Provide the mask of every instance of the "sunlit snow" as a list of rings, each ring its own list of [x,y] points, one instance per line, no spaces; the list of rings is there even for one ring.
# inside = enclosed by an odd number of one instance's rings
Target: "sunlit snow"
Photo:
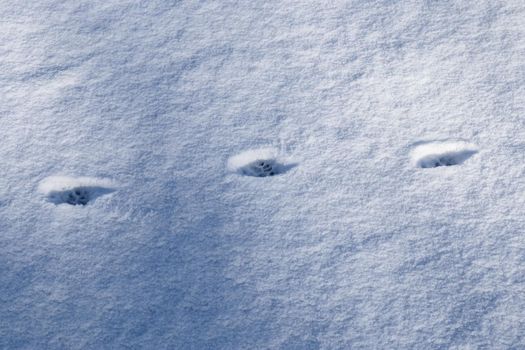
[[[0,349],[525,349],[525,2],[521,1],[140,1],[6,1],[0,5]]]

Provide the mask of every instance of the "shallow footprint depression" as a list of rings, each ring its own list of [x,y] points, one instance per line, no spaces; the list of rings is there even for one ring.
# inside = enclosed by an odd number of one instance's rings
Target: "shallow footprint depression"
[[[43,194],[49,202],[56,204],[86,205],[98,197],[115,191],[114,187],[110,181],[106,179],[83,177],[73,178],[75,177],[55,176],[44,179],[39,186],[39,192]]]
[[[435,142],[429,142],[416,146],[411,153],[412,162],[416,167],[423,168],[434,168],[444,166],[452,166],[461,164],[473,155],[479,151],[474,144],[462,141],[437,141]]]
[[[261,149],[249,150],[236,155],[232,157],[228,160],[228,169],[233,172],[248,176],[259,177],[264,177],[277,175],[285,172],[285,171],[292,166],[287,166],[279,162],[277,155],[277,150],[272,148],[263,148]]]

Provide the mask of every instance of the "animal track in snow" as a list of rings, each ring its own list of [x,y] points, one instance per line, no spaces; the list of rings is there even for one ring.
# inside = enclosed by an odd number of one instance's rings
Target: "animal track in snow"
[[[285,165],[279,162],[277,155],[277,150],[272,148],[261,148],[263,149],[248,150],[232,157],[228,161],[228,167],[230,171],[249,176],[260,177],[274,176],[285,172],[296,165],[293,164],[289,165]]]
[[[114,191],[114,187],[110,181],[106,179],[84,177],[72,178],[74,177],[56,176],[45,178],[39,185],[39,192],[45,195],[48,201],[56,204],[85,205],[96,198]]]
[[[478,152],[477,147],[473,144],[462,141],[436,141],[422,144],[415,147],[411,153],[411,157],[414,165],[420,168],[433,168],[443,166],[449,166],[461,164],[473,155]]]

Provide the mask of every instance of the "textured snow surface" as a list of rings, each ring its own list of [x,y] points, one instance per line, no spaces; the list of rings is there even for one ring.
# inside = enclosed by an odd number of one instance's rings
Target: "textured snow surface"
[[[521,1],[119,1],[6,0],[0,4],[0,349],[525,349],[525,3]],[[278,155],[264,159],[288,166],[277,176],[246,176],[228,167],[228,160],[245,151],[274,148]],[[49,193],[88,188],[109,190],[83,206],[50,200]],[[421,168],[421,159],[452,156],[454,165]],[[66,186],[59,181],[42,193],[41,181],[61,175],[74,176]],[[104,179],[120,186],[81,183],[77,177]]]

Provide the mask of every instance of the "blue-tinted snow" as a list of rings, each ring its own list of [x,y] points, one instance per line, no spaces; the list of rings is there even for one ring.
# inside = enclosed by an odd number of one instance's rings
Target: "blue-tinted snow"
[[[525,159],[525,6],[522,1],[318,1],[29,1],[0,3],[0,349],[525,349],[525,185],[523,180]],[[83,206],[50,203],[38,191],[39,183],[50,176],[103,178],[119,184],[119,189]],[[257,178],[233,173],[227,169],[227,159],[248,150],[273,147],[297,165],[280,176]],[[410,153],[417,144],[461,140],[476,145],[479,152],[458,165],[425,170],[413,166]]]

